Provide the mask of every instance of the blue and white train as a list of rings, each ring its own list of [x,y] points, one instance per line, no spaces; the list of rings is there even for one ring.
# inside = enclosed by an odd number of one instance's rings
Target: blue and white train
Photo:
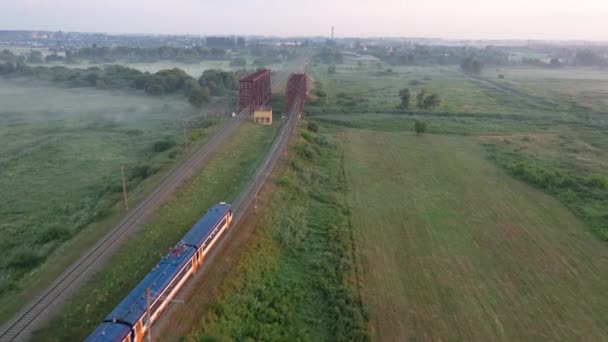
[[[124,299],[87,338],[87,342],[113,341],[130,342],[136,342],[143,341],[144,336],[149,329],[149,324],[153,324],[159,317],[168,304],[176,295],[190,277],[202,264],[205,257],[212,249],[223,233],[229,228],[232,221],[232,209],[230,205],[222,202],[212,207],[172,249],[161,260],[152,270]],[[147,289],[150,289],[150,320],[147,319]]]

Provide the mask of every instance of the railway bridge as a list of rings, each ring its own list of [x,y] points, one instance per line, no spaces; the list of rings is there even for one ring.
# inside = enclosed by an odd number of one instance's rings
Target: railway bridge
[[[267,69],[261,69],[240,79],[239,85],[238,102],[237,111],[240,112],[247,108],[251,114],[255,108],[268,105],[272,97],[271,82],[271,71]],[[292,113],[300,114],[303,108],[307,95],[307,75],[304,73],[292,73],[288,78],[285,96],[285,105],[284,114]]]

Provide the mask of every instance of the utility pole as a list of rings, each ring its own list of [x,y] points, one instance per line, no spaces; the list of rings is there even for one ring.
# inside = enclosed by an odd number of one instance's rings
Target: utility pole
[[[182,123],[183,125],[183,129],[184,145],[187,156],[189,153],[187,141],[186,134],[186,121],[183,121]]]
[[[150,288],[146,288],[146,307],[148,327],[148,331],[147,340],[148,342],[152,342],[152,335],[151,328],[152,324],[150,312]]]
[[[257,199],[258,193],[257,176],[257,170],[256,173],[254,175],[254,212],[257,216],[257,208],[258,204]]]
[[[124,171],[124,166],[125,165],[121,164],[121,170],[122,182],[123,194],[126,211],[130,210],[129,209],[128,202],[128,197],[126,181]]]

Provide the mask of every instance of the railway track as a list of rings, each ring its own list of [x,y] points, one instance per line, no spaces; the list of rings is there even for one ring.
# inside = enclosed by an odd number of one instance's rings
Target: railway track
[[[111,257],[116,250],[129,234],[137,230],[141,221],[164,201],[197,167],[210,158],[213,153],[223,140],[235,132],[245,119],[247,108],[223,126],[220,131],[210,140],[195,152],[175,170],[165,177],[158,187],[150,194],[135,208],[128,213],[126,217],[84,255],[63,272],[57,279],[0,328],[0,342],[18,341],[27,340],[33,330],[39,326],[46,319],[47,315],[64,303],[71,291],[81,286],[94,272],[98,266]]]
[[[205,256],[205,262],[202,266],[184,286],[176,298],[187,298],[195,294],[198,288],[198,284],[206,275],[211,264],[215,262],[216,257],[225,247],[234,236],[239,233],[238,225],[254,202],[257,194],[270,177],[273,170],[280,158],[282,153],[286,150],[289,140],[293,135],[297,121],[296,105],[298,101],[296,100],[292,109],[282,124],[276,137],[264,158],[257,168],[254,174],[245,185],[242,190],[232,203],[233,213],[234,213],[231,228],[226,231],[212,251]],[[172,317],[179,308],[179,305],[170,305],[167,310],[156,323],[152,326],[152,330],[157,331],[164,331],[171,324],[176,324],[172,321]]]

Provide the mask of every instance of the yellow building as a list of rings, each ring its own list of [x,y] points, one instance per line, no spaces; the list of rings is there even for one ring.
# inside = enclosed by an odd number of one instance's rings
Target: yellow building
[[[272,123],[272,108],[270,107],[258,107],[254,110],[253,115],[253,120],[255,123],[267,125],[271,125]]]

